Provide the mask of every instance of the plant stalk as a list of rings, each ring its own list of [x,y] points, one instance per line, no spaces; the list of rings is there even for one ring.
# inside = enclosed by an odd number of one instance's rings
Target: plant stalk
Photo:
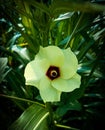
[[[49,113],[49,123],[51,130],[56,130],[54,122],[53,114],[53,110],[51,104],[51,102],[46,102],[46,108],[48,109]]]

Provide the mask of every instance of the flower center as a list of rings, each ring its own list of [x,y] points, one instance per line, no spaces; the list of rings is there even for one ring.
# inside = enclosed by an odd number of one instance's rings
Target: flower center
[[[46,76],[52,80],[53,80],[59,77],[60,75],[59,68],[55,66],[50,66],[46,73]]]
[[[58,74],[56,70],[52,70],[51,73],[51,77],[57,77]]]

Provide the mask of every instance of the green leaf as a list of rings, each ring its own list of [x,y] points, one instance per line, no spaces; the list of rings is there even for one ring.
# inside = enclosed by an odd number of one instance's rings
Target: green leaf
[[[83,48],[81,47],[81,49],[78,55],[77,55],[78,60],[80,61],[86,54],[89,51],[90,48],[92,48],[92,46],[94,45],[95,42],[94,39],[91,38],[89,39],[88,40],[87,39],[84,41],[84,43],[83,43]],[[86,41],[87,40],[87,41]]]
[[[24,0],[27,1],[28,4],[32,6],[37,8],[38,9],[39,9],[47,14],[49,14],[51,12],[46,5],[41,2],[41,3],[31,0],[30,1],[28,0]]]
[[[56,111],[57,115],[62,116],[66,114],[67,112],[67,111],[71,110],[80,111],[81,109],[81,105],[77,100],[73,100],[75,101],[69,102],[67,103],[62,105],[59,107],[58,108]]]
[[[26,109],[20,117],[10,126],[9,130],[48,130],[47,118],[49,114],[49,113],[46,109],[41,106],[34,104],[33,105]]]
[[[16,52],[22,59],[22,61],[23,59],[25,63],[26,61],[26,63],[30,61],[29,52],[27,48],[25,47],[23,48],[19,46],[15,45],[12,46],[12,51]]]
[[[6,58],[0,58],[0,84],[6,75],[8,71],[5,73],[4,72],[7,65],[8,59]]]
[[[59,21],[71,18],[71,16],[75,13],[73,12],[69,12],[67,13],[61,14],[58,18],[53,21]]]
[[[54,14],[58,14],[59,13],[60,14],[61,13],[75,11],[90,12],[97,12],[104,11],[105,10],[105,6],[104,5],[100,5],[95,3],[87,2],[82,2],[68,1],[54,0],[54,2],[53,2],[51,7],[53,8],[51,8]]]
[[[68,36],[66,38],[62,40],[59,44],[59,46],[63,46],[67,44],[66,43],[70,40],[69,39],[72,37]]]

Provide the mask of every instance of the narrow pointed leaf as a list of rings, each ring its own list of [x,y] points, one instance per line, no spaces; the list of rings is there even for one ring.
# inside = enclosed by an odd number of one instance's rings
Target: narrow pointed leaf
[[[13,123],[9,129],[10,130],[46,130],[44,129],[48,130],[47,119],[47,118],[49,114],[49,113],[46,109],[41,106],[34,104],[31,106],[23,112],[23,114]]]
[[[7,65],[8,59],[6,58],[0,58],[0,83],[1,83],[3,79],[6,75],[8,73],[4,73],[5,69]]]

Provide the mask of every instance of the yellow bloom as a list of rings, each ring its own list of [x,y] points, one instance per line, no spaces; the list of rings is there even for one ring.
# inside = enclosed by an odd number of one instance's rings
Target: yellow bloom
[[[70,48],[66,49],[60,49],[59,47],[53,46],[50,46],[46,47],[40,47],[40,49],[34,60],[28,63],[25,69],[25,74],[24,74],[26,81],[26,85],[30,85],[34,86],[38,88],[41,96],[44,101],[45,102],[49,102],[60,101],[60,97],[62,92],[70,92],[77,88],[79,88],[81,81],[81,76],[76,73],[78,65],[78,62],[76,57]]]

